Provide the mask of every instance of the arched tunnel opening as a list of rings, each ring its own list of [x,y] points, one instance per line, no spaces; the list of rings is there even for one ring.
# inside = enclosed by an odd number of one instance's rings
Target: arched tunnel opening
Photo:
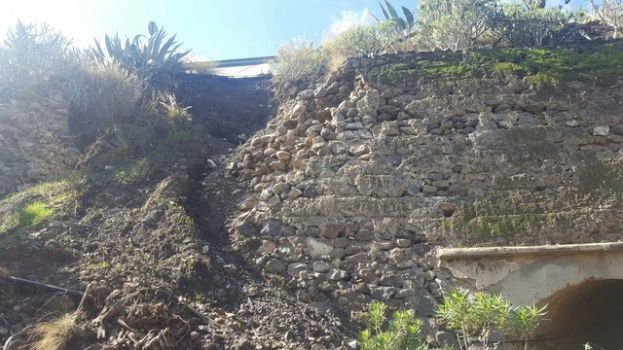
[[[548,305],[546,319],[537,333],[531,348],[541,350],[584,349],[584,344],[588,343],[596,350],[604,349],[608,350],[623,349],[623,280],[615,280],[609,279],[588,281],[578,285],[566,288],[557,292],[541,303]]]

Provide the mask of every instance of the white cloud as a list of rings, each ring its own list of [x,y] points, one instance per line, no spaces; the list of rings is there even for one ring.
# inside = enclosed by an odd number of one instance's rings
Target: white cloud
[[[361,12],[351,11],[341,11],[339,18],[335,18],[333,22],[330,26],[324,33],[324,39],[332,38],[354,27],[362,25],[371,25],[374,21],[374,17],[370,13],[369,9],[365,7]]]

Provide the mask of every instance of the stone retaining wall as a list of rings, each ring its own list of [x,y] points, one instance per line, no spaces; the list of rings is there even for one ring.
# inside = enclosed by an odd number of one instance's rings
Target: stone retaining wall
[[[333,302],[346,309],[357,310],[375,298],[397,307],[413,307],[420,316],[432,316],[443,290],[453,285],[445,271],[437,271],[434,250],[437,245],[452,246],[575,242],[618,239],[621,223],[621,170],[623,84],[605,86],[573,80],[555,88],[532,89],[519,79],[485,79],[469,81],[435,81],[421,79],[392,84],[373,82],[365,75],[370,65],[390,65],[405,57],[354,61],[312,89],[292,89],[290,98],[281,104],[278,115],[265,128],[243,146],[230,164],[231,172],[247,184],[251,193],[229,225],[236,248],[269,274],[282,275],[302,299]]]

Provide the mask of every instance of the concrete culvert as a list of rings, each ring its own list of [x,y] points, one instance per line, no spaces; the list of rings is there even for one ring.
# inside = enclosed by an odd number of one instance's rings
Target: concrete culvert
[[[584,349],[583,344],[590,343],[593,349],[623,349],[623,334],[622,330],[623,320],[623,280],[609,279],[605,280],[593,280],[558,291],[542,303],[548,305],[547,321],[545,321],[532,344],[534,349],[544,350],[555,349]]]

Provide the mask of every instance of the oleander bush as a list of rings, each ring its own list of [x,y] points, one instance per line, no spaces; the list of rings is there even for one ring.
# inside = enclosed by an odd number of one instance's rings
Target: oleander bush
[[[492,334],[496,332],[506,336],[516,336],[523,340],[525,349],[528,348],[529,338],[543,321],[546,313],[546,307],[539,308],[533,305],[527,306],[514,306],[499,295],[482,292],[470,293],[465,291],[453,290],[445,296],[444,300],[437,310],[437,315],[447,328],[454,331],[458,334],[458,341],[462,349],[493,349],[490,341]]]
[[[379,301],[375,301],[369,305],[368,309],[363,315],[366,327],[360,334],[359,339],[359,343],[361,350],[422,350],[427,348],[422,343],[418,336],[421,326],[421,322],[416,318],[415,313],[411,310],[406,310],[396,311],[388,318],[388,309],[387,305]]]

